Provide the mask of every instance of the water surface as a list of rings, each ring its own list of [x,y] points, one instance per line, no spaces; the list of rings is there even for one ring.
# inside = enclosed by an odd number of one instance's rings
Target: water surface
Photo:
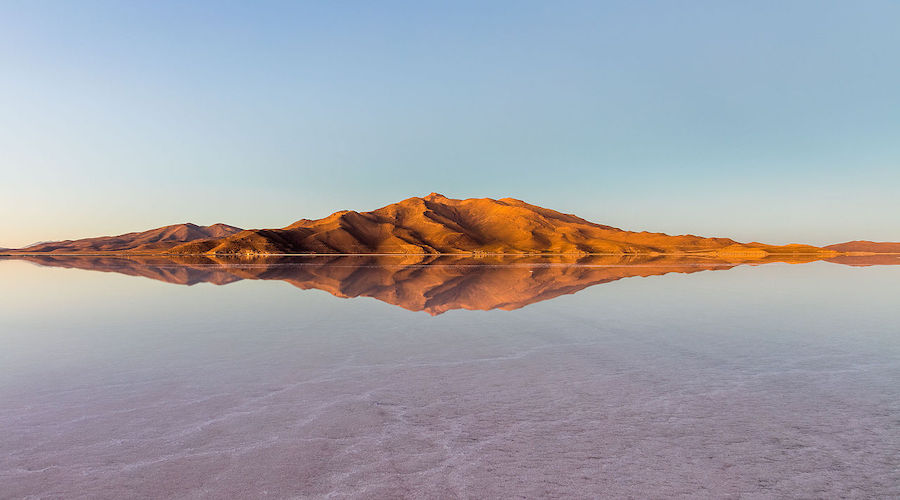
[[[900,497],[900,411],[900,266],[851,267],[827,262],[741,266],[720,262],[573,262],[533,259],[511,261],[304,260],[224,263],[59,258],[66,262],[0,260],[0,498],[445,497],[838,497]]]

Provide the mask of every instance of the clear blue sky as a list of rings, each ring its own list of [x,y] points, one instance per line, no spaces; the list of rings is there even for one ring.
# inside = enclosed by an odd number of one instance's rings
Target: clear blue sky
[[[0,246],[21,246],[35,241],[120,233],[182,222],[224,222],[244,227],[279,227],[341,209],[367,210],[433,190],[452,197],[513,197],[627,229],[728,236],[744,241],[829,243],[859,238],[900,241],[900,3],[892,1],[528,2],[318,2],[0,1]]]

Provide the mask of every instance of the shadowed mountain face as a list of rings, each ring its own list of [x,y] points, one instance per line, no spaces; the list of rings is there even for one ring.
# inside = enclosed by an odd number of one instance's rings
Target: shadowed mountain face
[[[183,243],[197,240],[213,238],[222,238],[240,232],[240,228],[223,224],[216,224],[208,226],[200,226],[189,223],[159,228],[142,232],[130,233],[114,236],[40,243],[27,247],[21,251],[32,253],[80,253],[103,252],[159,252]]]
[[[285,281],[301,289],[319,289],[341,298],[370,297],[413,311],[424,311],[434,316],[453,309],[484,310],[497,309],[512,310],[567,294],[575,293],[588,287],[627,278],[730,269],[743,262],[720,259],[701,259],[673,256],[559,256],[481,257],[449,256],[360,256],[262,257],[250,259],[220,258],[205,256],[30,256],[8,257],[22,259],[41,265],[120,273],[184,285],[191,285],[205,282],[222,285],[246,279]],[[794,256],[785,258],[770,257],[750,263],[755,265],[771,262],[801,263],[816,260],[816,256]],[[852,265],[867,265],[855,261]]]

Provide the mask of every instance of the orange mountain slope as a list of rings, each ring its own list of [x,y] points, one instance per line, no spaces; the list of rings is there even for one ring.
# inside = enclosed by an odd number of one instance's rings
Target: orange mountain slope
[[[160,252],[183,243],[197,240],[213,238],[223,238],[241,231],[240,228],[224,224],[215,224],[208,226],[200,226],[189,223],[172,225],[146,231],[112,236],[41,243],[17,250],[24,253],[84,253],[127,252],[149,253]]]
[[[590,222],[575,216],[543,208],[514,199],[452,199],[433,193],[423,198],[415,197],[368,212],[341,211],[319,220],[303,219],[281,229],[248,230],[223,238],[200,240],[174,247],[168,252],[184,254],[282,254],[287,253],[390,254],[487,253],[510,254],[547,253],[570,254],[623,254],[710,253],[720,255],[741,255],[756,258],[775,253],[817,253],[823,250],[805,245],[772,246],[756,243],[742,244],[728,238],[707,238],[690,235],[672,236],[660,233],[632,232]]]

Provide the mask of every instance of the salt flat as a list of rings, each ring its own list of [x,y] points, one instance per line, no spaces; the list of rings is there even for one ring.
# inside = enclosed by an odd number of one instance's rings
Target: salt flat
[[[580,497],[731,498],[816,497],[884,498],[900,496],[900,316],[896,312],[900,268],[889,266],[854,268],[825,263],[735,268],[731,270],[621,279],[510,311],[451,310],[435,317],[365,297],[342,299],[320,290],[301,290],[278,281],[241,281],[218,287],[207,283],[186,287],[126,275],[37,267],[24,262],[0,262],[0,399],[0,498],[167,498]]]

